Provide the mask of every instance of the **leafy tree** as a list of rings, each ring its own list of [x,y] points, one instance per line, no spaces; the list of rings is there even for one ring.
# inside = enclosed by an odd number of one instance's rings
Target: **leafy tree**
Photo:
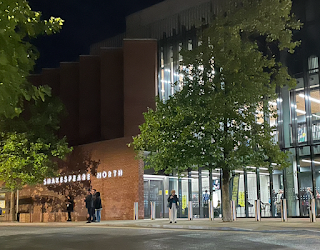
[[[59,139],[56,132],[59,128],[60,114],[63,110],[63,106],[57,98],[46,98],[45,103],[40,100],[32,101],[25,104],[25,109],[20,116],[11,119],[4,117],[0,117],[0,180],[4,182],[6,187],[12,191],[10,206],[11,215],[13,221],[14,201],[14,191],[21,189],[25,184],[34,185],[42,182],[44,178],[56,176],[58,168],[58,163],[59,159],[63,159],[73,149],[69,148],[65,138]]]
[[[40,35],[56,33],[62,28],[63,19],[52,17],[48,20],[42,20],[40,12],[32,11],[26,0],[2,0],[0,7],[0,178],[10,190],[14,191],[26,184],[35,184],[41,182],[44,177],[54,175],[56,170],[56,158],[63,158],[71,149],[67,147],[66,139],[60,139],[55,135],[58,128],[58,117],[63,106],[51,97],[51,89],[47,86],[34,86],[27,81],[27,77],[33,69],[38,53],[36,48],[29,42]],[[14,209],[13,202],[14,194],[12,191],[10,206],[11,215],[14,221]],[[24,107],[28,108],[23,111]]]
[[[38,57],[38,53],[36,49],[30,42],[31,39],[43,34],[51,34],[57,32],[61,29],[63,23],[63,19],[51,17],[50,20],[41,20],[41,12],[32,11],[26,0],[2,0],[0,7],[0,95],[0,114],[4,115],[7,117],[13,117],[18,115],[22,112],[23,100],[40,99],[44,100],[45,96],[50,93],[50,89],[45,86],[36,87],[29,84],[26,78],[34,68],[35,61]]]
[[[230,172],[235,169],[240,169],[252,165],[257,167],[264,166],[271,168],[271,161],[283,167],[288,167],[287,156],[274,141],[271,134],[276,128],[270,127],[267,117],[276,116],[274,108],[269,102],[277,99],[276,88],[287,85],[291,87],[295,85],[295,80],[290,77],[286,67],[282,65],[277,56],[280,51],[288,51],[292,53],[298,42],[292,42],[292,30],[298,30],[301,25],[291,13],[291,0],[243,0],[239,5],[233,1],[229,2],[215,18],[212,24],[200,34],[200,45],[192,51],[182,51],[184,71],[183,88],[168,99],[165,103],[158,99],[156,111],[150,109],[144,114],[145,123],[140,126],[141,135],[134,137],[133,147],[139,152],[139,157],[143,158],[149,167],[169,173],[174,170],[179,173],[198,166],[222,169],[222,189],[223,221],[231,221],[230,197],[229,192]],[[261,124],[257,120],[263,111],[264,115]],[[141,151],[149,151],[149,154],[142,154]]]

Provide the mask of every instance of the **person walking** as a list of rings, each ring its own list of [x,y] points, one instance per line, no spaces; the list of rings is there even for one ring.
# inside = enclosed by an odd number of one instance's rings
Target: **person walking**
[[[100,222],[101,218],[102,203],[101,202],[100,192],[96,192],[95,205],[95,218],[96,222]]]
[[[170,223],[175,222],[173,223],[177,223],[176,219],[177,217],[177,209],[179,201],[177,195],[175,194],[175,190],[173,190],[172,189],[171,194],[168,198],[169,211],[169,215]]]
[[[66,221],[72,221],[71,216],[72,211],[73,213],[74,206],[74,202],[71,196],[67,196],[67,203],[66,201],[68,216],[68,220]]]
[[[88,189],[88,192],[86,197],[84,201],[86,203],[86,207],[88,212],[87,217],[88,220],[87,223],[91,223],[94,219],[94,211],[93,200],[92,196],[91,191],[92,190]]]

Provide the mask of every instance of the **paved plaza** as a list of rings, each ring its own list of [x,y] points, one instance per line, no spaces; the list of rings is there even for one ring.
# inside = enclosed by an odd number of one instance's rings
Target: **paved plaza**
[[[177,224],[169,224],[168,219],[128,221],[105,221],[87,224],[83,222],[59,223],[0,223],[0,240],[1,250],[14,249],[32,250],[43,249],[51,250],[59,249],[66,250],[75,249],[79,250],[86,249],[135,249],[139,250],[150,249],[252,249],[258,248],[271,250],[276,249],[319,249],[320,241],[320,222],[310,223],[308,219],[297,219],[289,218],[288,222],[281,222],[279,218],[265,219],[261,222],[256,222],[252,219],[245,218],[231,223],[224,223],[220,220],[210,221],[206,219],[198,219],[191,221],[184,219],[179,219]]]

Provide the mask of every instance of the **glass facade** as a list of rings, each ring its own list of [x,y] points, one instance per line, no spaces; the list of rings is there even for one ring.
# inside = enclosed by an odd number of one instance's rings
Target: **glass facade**
[[[296,80],[296,86],[293,90],[286,87],[277,90],[278,98],[268,103],[277,110],[277,117],[268,117],[269,124],[277,128],[273,133],[274,141],[278,143],[281,150],[289,152],[290,167],[283,170],[274,168],[271,172],[266,168],[247,167],[243,170],[237,170],[232,172],[230,199],[235,200],[237,217],[254,217],[254,200],[261,199],[261,217],[276,217],[280,215],[280,202],[284,197],[287,201],[288,215],[292,217],[299,216],[309,216],[310,197],[316,199],[317,216],[320,216],[320,96],[319,73],[319,42],[313,34],[319,30],[320,24],[315,14],[316,8],[308,8],[312,5],[293,0],[293,10],[298,18],[304,23],[303,30],[294,34],[296,40],[302,40],[301,44],[293,55],[281,55],[280,60],[288,66],[289,72]],[[193,217],[207,217],[207,203],[203,198],[207,189],[214,203],[216,217],[221,215],[220,169],[204,170],[200,168],[184,174],[184,177],[170,176],[168,190],[177,189],[181,205],[179,213],[179,217],[187,217],[188,201],[192,201]],[[197,38],[197,29],[193,27],[188,29],[183,28],[177,33],[159,40],[159,82],[158,87],[160,98],[165,101],[171,95],[182,88],[182,80],[180,74],[181,68],[179,64],[182,59],[178,52],[183,48],[191,50],[200,43]],[[264,117],[262,113],[257,115],[257,122],[261,122]],[[316,1],[311,1],[316,6],[320,6]]]

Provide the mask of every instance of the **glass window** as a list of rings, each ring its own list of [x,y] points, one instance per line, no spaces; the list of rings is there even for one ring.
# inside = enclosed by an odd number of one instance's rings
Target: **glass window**
[[[264,217],[270,217],[271,215],[271,208],[270,189],[270,175],[268,169],[269,168],[259,168],[260,187],[260,191],[261,211],[261,216]]]
[[[5,215],[6,208],[5,193],[0,193],[0,217]]]
[[[244,178],[244,171],[240,170],[235,170],[235,174],[232,179],[232,200],[236,201],[235,202],[236,210],[237,217],[246,217],[245,208],[245,197]]]
[[[160,52],[160,62],[161,66],[160,71],[160,82],[159,95],[161,99],[164,99],[165,95],[165,79],[164,62],[164,49],[165,48],[161,47]]]
[[[174,93],[174,81],[175,83],[174,78],[174,65],[173,50],[173,46],[170,46],[170,56],[169,54],[170,60],[170,77],[171,91],[171,95],[175,94]]]
[[[193,48],[192,40],[190,38],[188,41],[188,50],[192,50]]]
[[[309,72],[310,74],[317,73],[319,70],[318,63],[319,65],[318,61],[318,57],[316,56],[312,56],[308,58],[308,64]]]
[[[290,152],[289,159],[292,165],[285,169],[286,173],[286,196],[288,208],[288,216],[299,216],[300,214],[299,201],[299,196],[298,175],[298,169],[297,171],[298,166],[296,158],[296,154],[294,149],[290,149]]]
[[[214,216],[217,217],[221,217],[221,212],[222,214],[221,207],[221,202],[222,202],[221,198],[221,194],[220,175],[220,169],[213,169],[212,172],[212,198],[214,210]]]
[[[320,216],[320,155],[316,155],[315,157],[314,164],[315,170],[316,192],[314,193],[314,197],[316,200],[316,215],[319,216]]]
[[[300,163],[298,167],[299,174],[298,178],[299,184],[299,190],[300,210],[300,215],[303,216],[309,216],[309,210],[310,200],[313,195],[312,175],[311,168],[311,159],[309,158],[302,158],[304,159],[300,159]]]
[[[209,203],[211,199],[210,194],[210,190],[209,175],[209,171],[207,170],[201,170],[201,184],[202,190],[201,192],[202,198],[200,203],[201,207],[199,208],[203,210],[202,213],[204,218],[208,218],[209,216]]]
[[[178,196],[181,205],[180,206],[179,211],[180,209],[180,216],[181,218],[185,218],[188,217],[188,200],[189,195],[188,188],[188,182],[187,173],[181,175],[186,176],[179,179],[180,184],[179,184],[181,187],[181,189],[179,189],[179,198]]]
[[[277,100],[272,100],[274,101],[269,101],[269,107],[272,112],[272,113],[269,118],[269,122],[271,127],[274,127],[274,129],[272,133],[271,134],[275,143],[279,142],[278,141],[278,131],[277,127],[278,123],[277,112]]]
[[[280,217],[281,215],[281,201],[284,197],[283,180],[283,174],[282,170],[279,170],[275,168],[272,172],[273,183],[273,187],[272,194],[274,202],[274,215],[272,216]]]
[[[198,171],[191,171],[191,189],[192,198],[193,214],[194,218],[199,218],[200,216],[199,201],[200,203],[199,196],[199,178]]]
[[[296,120],[297,122],[297,141],[298,143],[302,143],[307,141],[307,140],[306,118],[305,98],[305,97],[303,89],[299,89],[294,92],[295,104],[291,104],[293,105],[293,110],[291,113],[291,119],[292,121]]]
[[[251,167],[250,169],[248,166],[247,173],[247,183],[248,201],[248,213],[249,217],[255,217],[255,208],[254,203],[255,205],[255,200],[257,200],[257,181],[256,177],[255,168]]]

